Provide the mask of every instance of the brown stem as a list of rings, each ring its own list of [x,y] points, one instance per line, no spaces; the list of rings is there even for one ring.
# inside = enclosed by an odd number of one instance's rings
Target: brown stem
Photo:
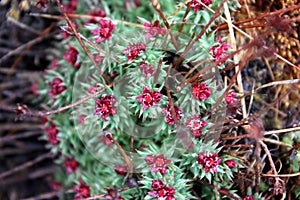
[[[159,3],[158,0],[151,0],[152,2],[153,7],[154,7],[159,14],[161,18],[162,18],[164,23],[166,27],[169,31],[171,38],[172,41],[174,45],[176,50],[178,50],[178,45],[176,40],[172,32],[171,27],[168,22],[162,11]]]
[[[46,153],[48,154],[44,154],[36,158],[35,159],[22,164],[10,170],[0,174],[0,179],[2,179],[6,177],[22,170],[32,166],[33,165],[53,156],[51,153]]]
[[[54,191],[52,192],[51,192],[40,194],[34,197],[32,197],[21,199],[22,200],[35,200],[40,199],[38,200],[49,199],[55,199],[61,196],[67,192],[65,191],[66,192],[62,191]]]
[[[222,0],[222,1],[219,7],[218,7],[213,15],[209,21],[203,28],[199,34],[185,49],[182,55],[176,60],[174,65],[175,67],[176,68],[181,62],[186,55],[197,41],[204,35],[206,31],[209,27],[215,20],[220,14],[220,11],[224,4],[225,0]]]
[[[166,86],[166,90],[169,102],[169,103],[171,110],[172,117],[176,125],[180,124],[179,123],[178,118],[177,120],[176,113],[174,107],[173,99],[171,95],[168,82],[168,78],[170,74],[170,71],[172,67],[172,65],[171,63],[168,69],[167,77],[165,82]]]
[[[180,34],[182,31],[186,21],[187,16],[190,11],[191,7],[191,3],[189,2],[187,6],[187,7],[186,11],[182,20],[182,23],[179,28],[178,33]]]
[[[234,22],[231,24],[237,25],[246,23],[251,22],[262,19],[269,16],[276,15],[284,13],[291,11],[296,10],[300,8],[300,5],[296,5],[288,8],[285,8],[272,12],[267,13],[259,16],[258,17],[250,18],[243,20],[239,20],[238,22]],[[216,29],[218,30],[222,30],[227,29],[227,22],[226,24],[222,24]],[[292,21],[294,20],[288,19]]]
[[[234,140],[239,139],[246,138],[250,136],[249,134],[246,134],[238,136],[227,137],[219,138],[222,140]]]
[[[19,139],[27,138],[30,137],[42,134],[42,132],[40,131],[30,131],[28,132],[20,133],[15,135],[9,136],[4,137],[0,138],[0,144],[2,143],[6,143]]]
[[[44,40],[45,39],[50,37],[54,35],[54,33],[50,33],[52,34],[42,35],[41,35],[34,39],[20,46],[6,54],[0,58],[0,65],[5,61],[12,56],[19,54],[19,53],[25,49],[30,46],[32,46]]]
[[[57,3],[67,22],[69,26],[73,32],[75,36],[79,42],[81,46],[85,52],[86,53],[93,64],[97,69],[102,77],[103,77],[107,84],[110,84],[110,82],[108,78],[102,71],[96,62],[93,57],[90,53],[88,49],[83,42],[77,31],[73,25],[73,24],[68,16],[68,15],[65,10],[63,6],[60,2],[60,0],[56,0]]]
[[[275,165],[272,158],[270,151],[268,149],[267,145],[261,140],[259,140],[259,143],[262,147],[267,155],[268,158],[272,169],[275,176],[276,183],[275,184],[280,182],[278,175],[278,173]]]
[[[49,115],[50,115],[62,112],[62,111],[67,110],[74,107],[79,105],[98,95],[104,91],[106,90],[106,88],[102,88],[101,90],[94,93],[93,94],[86,97],[77,101],[78,102],[73,103],[63,107],[61,107],[56,110],[51,111],[47,111],[43,113],[40,113],[40,116]]]
[[[10,77],[14,72],[17,67],[22,60],[24,56],[25,55],[22,55],[20,56],[15,60],[10,69],[10,71],[7,75],[7,77]],[[49,32],[57,25],[57,22],[52,23],[49,27],[47,27],[41,34],[40,33],[38,37],[46,37]],[[28,46],[27,46],[25,50],[25,51],[29,51],[33,46],[33,44]]]
[[[124,150],[120,144],[115,140],[114,139],[112,135],[112,138],[114,143],[117,147],[121,153],[129,169],[133,168],[132,167],[132,164],[130,160],[126,154]]]
[[[130,159],[131,163],[130,168],[130,175],[132,178],[133,172],[133,167],[132,163],[134,155],[133,154],[134,148],[133,150],[134,142],[134,132],[136,131],[132,130],[131,138],[130,145]]]

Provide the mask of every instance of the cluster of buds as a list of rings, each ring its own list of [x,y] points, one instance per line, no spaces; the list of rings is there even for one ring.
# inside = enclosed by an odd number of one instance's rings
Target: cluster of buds
[[[159,27],[160,20],[156,20],[153,25],[150,23],[145,23],[143,24],[146,32],[147,34],[146,33],[145,37],[147,40],[151,38],[152,37],[158,36],[161,35],[161,36],[165,35],[166,31],[167,30],[163,27]]]
[[[191,130],[193,137],[198,138],[202,135],[202,131],[204,127],[208,125],[208,122],[205,121],[200,119],[201,118],[197,115],[194,115],[193,118],[187,120],[186,125],[187,128]]]
[[[175,189],[170,187],[165,186],[161,180],[153,180],[151,186],[153,190],[148,192],[149,195],[158,199],[159,200],[163,199],[166,200],[175,200]]]
[[[150,89],[146,87],[145,87],[143,91],[142,95],[136,98],[138,101],[142,103],[142,109],[144,110],[148,108],[148,107],[157,106],[158,104],[158,103],[161,99],[162,94],[158,92],[154,91],[150,91]]]
[[[190,5],[193,9],[194,7],[194,12],[198,12],[196,11],[201,10],[205,9],[205,6],[203,5],[209,6],[212,2],[212,0],[192,0]]]
[[[115,25],[110,22],[109,20],[101,19],[100,20],[100,27],[91,31],[92,34],[96,34],[96,41],[97,43],[101,42],[105,40],[109,40],[111,37],[113,29],[114,31]]]
[[[116,98],[112,95],[104,95],[99,99],[95,99],[96,105],[95,114],[100,115],[101,115],[103,120],[106,121],[108,116],[113,115],[116,113],[116,108],[114,106],[116,102]]]
[[[207,84],[196,82],[194,82],[192,88],[192,94],[193,98],[200,100],[204,100],[209,98],[210,97],[212,93],[211,89],[207,86]]]
[[[128,60],[129,61],[130,61],[140,56],[140,54],[146,51],[146,44],[141,42],[137,42],[139,43],[130,44],[129,47],[124,50],[123,53],[127,56]]]
[[[217,168],[220,163],[221,163],[222,159],[221,157],[220,157],[216,154],[212,154],[212,156],[209,152],[203,153],[199,153],[196,159],[198,162],[198,164],[201,164],[204,168],[206,173],[209,172],[211,172],[213,175],[218,172],[218,168]]]
[[[146,163],[152,167],[151,172],[160,172],[162,174],[166,174],[166,171],[168,166],[171,162],[171,160],[169,160],[166,158],[165,158],[163,154],[159,154],[161,155],[150,155],[145,158]]]

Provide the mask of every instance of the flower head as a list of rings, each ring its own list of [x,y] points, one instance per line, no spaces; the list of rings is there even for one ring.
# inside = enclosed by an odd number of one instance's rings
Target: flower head
[[[53,79],[52,82],[49,83],[50,87],[50,89],[49,94],[55,96],[61,93],[65,90],[66,90],[66,85],[65,87],[62,83],[63,81],[59,78],[57,77]]]
[[[160,20],[156,20],[153,25],[150,23],[145,22],[143,25],[144,25],[145,30],[146,34],[145,36],[146,40],[151,39],[149,38],[161,35],[163,36],[164,34],[165,36],[166,30],[164,27],[159,27]]]
[[[86,198],[90,197],[90,186],[89,186],[86,184],[81,180],[80,181],[80,185],[78,185],[74,187],[74,191],[76,192],[75,199],[76,200],[82,200]]]
[[[28,105],[17,103],[17,105],[15,109],[15,110],[17,117],[16,119],[21,120],[23,120],[26,116],[30,116],[32,113],[27,106]]]
[[[208,123],[206,121],[202,120],[199,119],[201,118],[197,115],[194,115],[193,118],[187,120],[186,125],[186,127],[192,131],[192,135],[196,138],[199,138],[202,134],[202,130],[204,127],[208,125]]]
[[[57,127],[52,120],[51,122],[50,120],[50,126],[46,127],[45,130],[48,134],[47,136],[47,140],[54,146],[58,145],[60,141],[59,142],[58,136],[58,132],[59,134]]]
[[[50,186],[53,191],[59,191],[61,189],[62,185],[60,182],[53,180],[50,181]]]
[[[163,184],[164,183],[160,180],[153,180],[152,183],[152,191],[149,191],[148,194],[153,197],[157,198],[159,200],[163,200],[161,199],[168,200],[175,200],[175,189],[167,186]]]
[[[37,0],[36,7],[39,8],[47,8],[48,6],[48,0]]]
[[[192,89],[192,92],[193,98],[200,100],[204,100],[210,97],[212,93],[211,89],[205,84],[197,82],[194,82]]]
[[[66,12],[67,13],[72,13],[77,9],[78,1],[79,0],[71,0],[67,3],[69,4],[64,5]]]
[[[74,173],[77,169],[79,165],[79,163],[73,158],[67,158],[63,164],[64,168],[65,167],[67,174],[69,174]]]
[[[211,172],[213,175],[218,172],[218,170],[217,166],[221,163],[222,159],[220,156],[219,158],[217,154],[212,154],[212,156],[209,152],[203,153],[204,152],[200,153],[199,153],[196,159],[198,162],[198,164],[200,164],[205,168],[205,172]]]
[[[225,99],[225,100],[228,105],[235,104],[237,103],[237,99],[236,98],[237,94],[234,92],[228,94],[226,94]]]
[[[124,50],[123,49],[123,53],[127,56],[128,60],[129,61],[134,59],[138,57],[142,53],[146,51],[146,44],[145,44],[141,42],[137,42],[139,43],[130,44],[129,47]]]
[[[196,11],[205,9],[205,6],[200,3],[202,3],[206,5],[207,6],[209,6],[212,2],[212,0],[192,0],[191,3],[191,7],[194,8],[194,12],[198,12]]]
[[[95,114],[100,115],[101,115],[103,120],[106,121],[108,116],[113,115],[116,113],[116,108],[114,106],[116,102],[116,98],[112,95],[101,95],[103,96],[99,99],[95,99],[96,105]]]
[[[126,175],[128,171],[126,166],[122,165],[115,165],[114,167],[114,171],[118,174],[125,176]]]
[[[157,106],[157,104],[161,99],[162,94],[158,92],[154,92],[150,91],[150,89],[146,87],[145,87],[143,91],[142,95],[136,98],[138,101],[142,103],[142,109],[144,110],[148,108],[149,107],[153,106]]]
[[[150,78],[153,74],[154,76],[155,70],[155,68],[151,65],[149,65],[144,62],[142,62],[139,67],[139,68],[143,74],[145,78]]]
[[[80,67],[80,63],[77,63],[77,62],[80,58],[80,56],[78,52],[75,47],[71,46],[69,46],[69,48],[65,53],[63,57],[66,61],[67,60],[69,64],[75,66],[73,67],[78,68]]]
[[[233,160],[229,160],[225,161],[225,164],[230,168],[235,168],[236,166],[236,162]]]
[[[212,55],[214,59],[214,61],[218,62],[220,60],[226,57],[227,56],[226,52],[229,48],[230,50],[230,45],[228,44],[224,44],[222,40],[223,39],[218,39],[218,44],[210,48]]]
[[[110,20],[100,19],[100,27],[91,31],[92,34],[96,34],[97,35],[96,40],[97,43],[101,42],[105,40],[109,40],[115,27],[116,26],[109,21]]]
[[[170,105],[168,105],[167,108],[163,108],[162,111],[162,112],[166,117],[166,123],[167,123],[172,126],[173,124],[174,126],[175,121],[173,117],[172,110]],[[180,109],[181,108],[179,108],[174,105],[175,116],[177,119],[177,120],[181,119],[181,118],[183,115]]]
[[[244,197],[243,200],[254,200],[254,197],[249,195],[248,195]]]
[[[160,172],[161,174],[165,174],[168,166],[171,162],[171,160],[169,160],[166,158],[165,158],[163,154],[159,154],[161,155],[150,155],[145,158],[146,163],[152,167],[151,172]]]
[[[29,89],[30,93],[34,95],[34,97],[38,97],[40,94],[38,90],[39,88],[38,82],[36,79]]]

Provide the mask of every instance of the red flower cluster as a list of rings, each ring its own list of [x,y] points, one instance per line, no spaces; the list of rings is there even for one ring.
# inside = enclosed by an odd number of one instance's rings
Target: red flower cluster
[[[101,42],[105,40],[109,40],[115,27],[115,25],[111,23],[110,22],[109,20],[101,19],[100,20],[100,27],[91,31],[92,34],[96,34],[97,35],[96,40],[97,43]]]
[[[65,90],[66,90],[66,86],[62,85],[62,80],[59,78],[57,77],[53,79],[52,82],[49,83],[50,87],[50,89],[49,94],[55,96],[61,93]]]
[[[79,0],[71,0],[67,3],[69,4],[64,5],[66,12],[67,13],[72,13],[77,9],[78,1]]]
[[[111,188],[106,189],[107,193],[104,195],[104,199],[107,200],[123,200],[123,199],[120,195],[117,189]]]
[[[212,2],[212,0],[192,0],[191,3],[191,7],[194,8],[195,13],[196,12],[199,10],[205,9],[205,6],[202,5],[201,2],[207,6],[209,6]]]
[[[103,9],[95,10],[97,9],[90,11],[89,11],[88,15],[94,17],[105,17],[106,15],[105,11]],[[96,24],[97,22],[98,21],[94,18],[92,18],[88,20],[87,23],[91,23]]]
[[[208,84],[203,84],[198,82],[194,82],[192,89],[192,92],[193,98],[200,100],[204,100],[209,98],[210,97],[212,93],[211,89],[206,85]]]
[[[37,0],[36,7],[39,8],[47,8],[48,6],[48,0]]]
[[[150,78],[153,74],[154,76],[155,70],[155,68],[151,65],[149,65],[144,62],[142,62],[139,67],[139,68],[143,74],[145,78]]]
[[[80,184],[79,186],[75,186],[74,189],[74,190],[77,194],[75,196],[75,200],[83,200],[89,197],[90,197],[90,186],[89,186],[86,184],[81,180],[80,179]]]
[[[175,189],[173,188],[167,187],[167,186],[163,184],[161,180],[153,180],[151,185],[153,190],[147,193],[149,194],[149,195],[158,199],[159,200],[163,200],[161,199],[168,200],[175,200]]]
[[[67,174],[69,174],[74,173],[77,169],[79,165],[79,163],[73,158],[67,158],[65,162],[63,163],[63,167],[65,167]]]
[[[33,97],[37,97],[40,95],[39,92],[38,88],[39,90],[38,82],[36,79],[29,89],[30,93],[31,93],[35,96]]]
[[[103,96],[99,99],[95,99],[96,105],[95,114],[100,115],[101,115],[103,120],[106,121],[108,116],[113,115],[116,113],[116,108],[114,106],[116,102],[116,98],[112,95],[101,95]]]
[[[142,53],[146,51],[146,44],[145,44],[141,42],[137,42],[139,43],[130,44],[129,47],[124,50],[123,51],[124,54],[128,57],[128,61],[132,60],[136,58]]]
[[[50,186],[53,191],[59,191],[61,188],[62,184],[61,183],[54,180],[51,180],[50,182]]]
[[[221,163],[222,159],[216,154],[211,155],[208,151],[207,153],[199,153],[196,159],[198,162],[198,164],[202,164],[205,169],[205,173],[210,172],[213,174],[218,172],[218,170],[217,166]]]
[[[244,197],[243,200],[254,200],[254,197],[249,195],[248,195]]]
[[[75,47],[71,46],[70,45],[68,50],[67,50],[63,56],[64,59],[68,61],[69,64],[74,66],[74,68],[78,69],[80,67],[80,63],[77,63],[78,60],[79,62],[80,56],[78,52]]]
[[[225,99],[225,100],[228,105],[235,104],[237,103],[236,95],[238,95],[234,92],[228,94],[226,94]]]
[[[229,160],[225,161],[225,164],[230,168],[235,168],[236,166],[236,162],[233,160]]]
[[[167,108],[163,108],[162,111],[162,112],[166,117],[166,123],[167,123],[172,126],[175,123],[172,112],[170,104],[169,106],[168,104]],[[175,117],[176,115],[177,120],[179,120],[183,115],[180,109],[181,108],[179,108],[174,105]]]
[[[32,113],[27,106],[28,105],[22,104],[17,103],[17,105],[15,109],[14,109],[16,113],[17,117],[16,119],[18,120],[22,120],[27,116],[33,115],[32,114]]]
[[[57,136],[58,136],[58,131],[57,127],[52,120],[51,122],[50,120],[50,126],[45,128],[45,130],[48,134],[47,136],[47,140],[53,145],[55,146],[59,144],[60,141],[59,140]]]
[[[165,36],[166,30],[164,27],[159,27],[160,20],[156,20],[153,25],[150,23],[145,22],[143,25],[144,25],[145,30],[147,34],[145,36],[146,40],[151,39],[149,38],[161,35],[163,36],[164,34]]]
[[[149,107],[153,106],[157,106],[157,104],[161,99],[162,94],[158,92],[151,92],[149,88],[145,87],[144,88],[142,95],[136,98],[138,101],[142,103],[142,109],[144,110],[148,108]]]
[[[128,171],[126,166],[122,165],[115,165],[114,170],[116,173],[124,176],[127,174],[127,170]]]
[[[212,47],[210,49],[212,53],[212,55],[214,59],[214,61],[218,62],[220,60],[226,57],[227,56],[226,52],[230,47],[230,45],[228,44],[224,44],[222,40],[223,39],[218,39],[218,42],[219,44]]]
[[[160,172],[162,174],[166,174],[166,170],[168,166],[171,162],[171,160],[169,160],[166,158],[165,158],[163,154],[159,154],[161,155],[150,155],[145,158],[146,163],[152,167],[151,172]]]
[[[201,118],[197,115],[194,115],[193,118],[187,120],[186,125],[186,127],[192,131],[192,135],[196,138],[199,138],[202,134],[202,129],[209,124],[205,121],[199,119]]]

